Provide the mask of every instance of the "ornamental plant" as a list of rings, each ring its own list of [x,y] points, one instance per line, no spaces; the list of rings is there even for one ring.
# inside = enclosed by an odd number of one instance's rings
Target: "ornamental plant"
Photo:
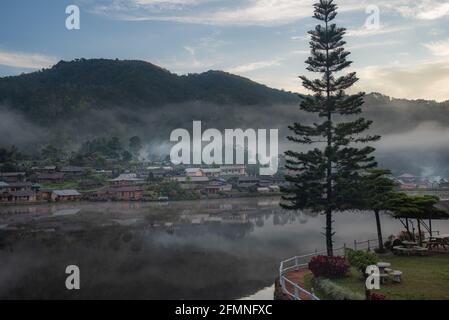
[[[346,256],[350,265],[354,267],[358,270],[363,274],[365,274],[366,268],[371,265],[376,265],[378,262],[378,257],[375,252],[361,251],[357,251],[350,249],[346,249]]]
[[[332,257],[328,256],[314,256],[309,263],[309,269],[317,279],[318,277],[333,278],[340,278],[345,277],[348,273],[349,269],[349,265],[344,257],[336,256]]]
[[[369,297],[369,300],[388,300],[386,296],[382,294],[376,293],[371,293]]]

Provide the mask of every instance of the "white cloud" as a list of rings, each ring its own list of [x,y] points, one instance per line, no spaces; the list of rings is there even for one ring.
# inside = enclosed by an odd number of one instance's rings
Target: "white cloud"
[[[405,17],[409,17],[421,20],[432,20],[439,19],[445,17],[449,15],[449,4],[447,1],[435,0],[412,0],[406,1],[402,0],[401,4],[397,4],[394,7],[394,3],[391,4],[395,9]]]
[[[58,60],[57,58],[40,54],[32,53],[13,52],[5,51],[0,50],[0,65],[4,65],[12,67],[22,68],[37,69],[48,67],[56,63]]]
[[[446,40],[445,40],[433,42],[423,44],[426,48],[430,50],[434,56],[449,56],[449,39],[448,39]]]
[[[411,29],[411,27],[407,26],[395,26],[381,25],[379,28],[375,29],[371,29],[364,27],[357,29],[348,30],[346,34],[346,36],[351,37],[361,37],[374,36],[388,34],[393,33],[397,33]]]
[[[278,25],[293,22],[312,15],[314,0],[242,0],[238,2],[218,0],[103,0],[100,5],[93,0],[83,0],[92,2],[93,7],[92,12],[115,19],[131,21],[169,21],[185,23],[220,25]],[[365,12],[366,6],[375,4],[381,8],[381,15],[384,11],[397,12],[404,17],[422,20],[432,20],[449,16],[449,3],[445,0],[379,0],[375,1],[369,0],[348,0],[335,2],[339,5],[339,12],[356,11]]]
[[[260,61],[241,65],[230,68],[227,71],[231,73],[236,73],[238,74],[251,72],[257,70],[266,68],[274,66],[279,66],[281,63],[282,59],[278,58],[274,58],[274,59],[264,61]]]
[[[385,41],[381,41],[362,43],[348,46],[347,49],[353,51],[351,50],[356,50],[361,49],[378,47],[393,46],[403,43],[401,41],[393,40],[389,40]]]
[[[313,10],[312,6],[317,0],[245,0],[237,5],[230,5],[223,1],[213,0],[160,0],[156,1],[146,0],[117,0],[108,5],[95,6],[91,12],[108,16],[115,19],[131,21],[171,21],[185,23],[220,25],[279,25],[293,22],[299,19],[312,16]],[[354,0],[351,0],[340,4],[340,12],[358,10],[363,10],[366,6]],[[204,3],[213,4],[209,6],[203,6]]]
[[[415,99],[426,99],[440,101],[449,100],[449,92],[447,89],[447,83],[449,83],[449,59],[443,59],[436,61],[421,61],[411,64],[401,64],[381,66],[370,66],[356,70],[360,79],[355,89],[370,92],[380,92],[387,95],[398,98]]]
[[[195,56],[195,48],[189,46],[185,46],[184,48],[190,55]]]

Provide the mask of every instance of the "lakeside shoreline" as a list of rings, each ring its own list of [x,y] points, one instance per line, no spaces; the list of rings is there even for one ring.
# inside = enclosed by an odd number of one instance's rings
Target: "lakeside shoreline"
[[[167,203],[192,202],[208,201],[213,200],[221,200],[244,199],[267,198],[280,198],[282,195],[282,193],[271,193],[267,194],[252,194],[232,195],[220,197],[209,197],[197,199],[176,199],[164,201],[154,200],[89,200],[65,201],[37,201],[33,202],[13,203],[0,203],[0,208],[5,207],[16,207],[25,206],[44,205],[48,205],[85,203],[93,204],[98,203],[162,203],[160,204]]]

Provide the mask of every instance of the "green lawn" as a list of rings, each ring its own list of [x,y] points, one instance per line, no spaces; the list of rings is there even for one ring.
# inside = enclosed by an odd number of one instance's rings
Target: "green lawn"
[[[402,279],[402,283],[398,284],[390,282],[383,284],[381,290],[372,291],[379,293],[384,294],[391,300],[449,300],[449,255],[443,255],[424,257],[403,257],[389,255],[385,256],[380,256],[380,261],[391,262],[393,270],[399,270],[403,272]],[[350,275],[346,278],[333,280],[334,283],[352,291],[364,294],[365,290],[365,285],[360,273],[352,268]],[[312,286],[312,275],[306,277],[304,285],[310,289]],[[323,295],[318,292],[316,293],[320,298],[327,299]]]

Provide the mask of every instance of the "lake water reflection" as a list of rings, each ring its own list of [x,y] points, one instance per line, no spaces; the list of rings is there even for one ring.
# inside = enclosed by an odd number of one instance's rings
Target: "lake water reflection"
[[[267,297],[276,277],[279,261],[292,256],[323,249],[324,242],[322,234],[324,223],[323,217],[312,214],[286,212],[280,209],[277,198],[258,198],[169,203],[83,203],[0,208],[0,298],[91,299],[238,299],[248,297]],[[370,213],[340,213],[335,222],[336,245],[349,244],[356,240],[376,239],[374,216]],[[81,271],[81,290],[74,292],[65,289],[65,267],[72,264],[79,266]],[[399,222],[383,215],[384,235],[395,234],[401,229]],[[448,222],[435,223],[435,228],[448,231]]]

